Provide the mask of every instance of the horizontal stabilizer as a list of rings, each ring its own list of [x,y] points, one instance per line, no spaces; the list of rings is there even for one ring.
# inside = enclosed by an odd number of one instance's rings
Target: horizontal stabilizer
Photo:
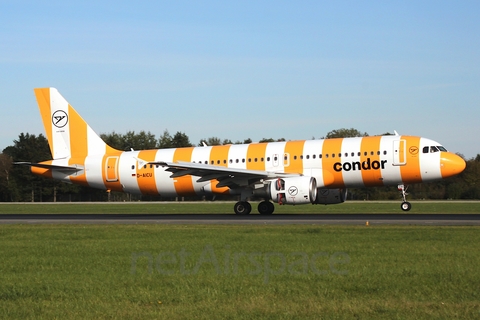
[[[78,172],[84,169],[83,167],[77,165],[65,166],[46,164],[39,163],[23,162],[16,162],[13,164],[18,165],[33,167],[36,167],[51,170],[72,173]]]

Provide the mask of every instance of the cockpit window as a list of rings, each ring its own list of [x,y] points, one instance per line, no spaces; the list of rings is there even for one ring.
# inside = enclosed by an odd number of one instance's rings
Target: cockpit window
[[[422,148],[423,153],[433,153],[443,151],[448,151],[442,146],[426,146]]]

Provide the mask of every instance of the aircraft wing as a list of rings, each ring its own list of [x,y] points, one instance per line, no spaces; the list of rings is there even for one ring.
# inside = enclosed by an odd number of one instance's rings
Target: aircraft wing
[[[233,168],[196,163],[184,162],[148,162],[148,164],[159,165],[163,167],[167,167],[166,171],[172,172],[171,178],[180,177],[190,175],[199,177],[198,182],[214,180],[218,181],[217,187],[227,187],[232,188],[244,187],[263,182],[263,180],[288,177],[301,176],[301,174],[294,173],[272,172],[257,170],[252,170]]]

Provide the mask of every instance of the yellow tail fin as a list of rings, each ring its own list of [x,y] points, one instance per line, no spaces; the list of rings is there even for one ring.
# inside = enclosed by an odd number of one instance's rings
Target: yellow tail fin
[[[115,150],[105,144],[105,143],[90,127],[66,100],[60,94],[56,88],[36,88],[34,90],[40,111],[53,159],[78,158],[82,158],[88,155],[102,155],[113,150]]]

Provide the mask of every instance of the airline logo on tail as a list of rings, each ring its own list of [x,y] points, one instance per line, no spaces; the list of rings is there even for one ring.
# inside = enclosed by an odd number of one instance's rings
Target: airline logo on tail
[[[226,194],[237,195],[241,199],[233,206],[236,214],[248,214],[252,210],[249,199],[263,199],[258,206],[258,211],[263,214],[270,214],[275,210],[272,201],[282,204],[332,204],[344,202],[346,198],[346,188],[395,185],[400,189],[403,200],[401,210],[410,210],[411,205],[406,201],[406,184],[423,182],[446,178],[462,172],[465,167],[465,161],[433,140],[412,136],[380,136],[336,139],[291,141],[237,145],[208,146],[138,151],[120,151],[110,147],[99,137],[55,88],[40,88],[34,90],[51,151],[54,160],[37,163],[16,163],[30,166],[34,174],[95,188],[141,194],[158,194],[164,196],[181,196]]]
[[[63,111],[62,110],[58,110],[54,112],[52,116],[52,124],[58,128],[63,128],[68,122],[68,118],[67,114]]]

